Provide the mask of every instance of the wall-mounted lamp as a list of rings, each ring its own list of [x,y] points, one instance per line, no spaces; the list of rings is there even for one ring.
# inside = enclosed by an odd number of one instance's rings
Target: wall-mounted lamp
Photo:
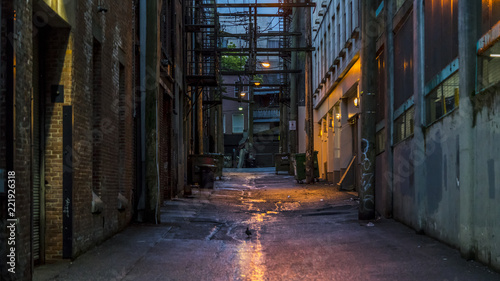
[[[243,97],[246,95],[246,92],[240,92],[240,96]]]
[[[98,4],[97,8],[97,12],[99,13],[103,12],[101,13],[105,13],[109,10],[103,5],[103,0],[99,0],[97,4]]]
[[[264,68],[268,68],[272,65],[268,62],[261,62],[261,64]]]
[[[240,105],[238,109],[240,110],[238,111],[242,111],[243,109],[244,108]]]
[[[336,114],[336,118],[339,122],[341,118],[341,114],[339,113]]]
[[[261,84],[261,82],[256,80],[252,80],[251,83],[252,83],[256,86],[260,86]]]
[[[357,107],[358,107],[358,100],[357,96],[354,100],[354,106]]]
[[[99,13],[103,12],[101,13],[105,13],[109,10],[108,9],[100,5],[97,7],[97,12]]]

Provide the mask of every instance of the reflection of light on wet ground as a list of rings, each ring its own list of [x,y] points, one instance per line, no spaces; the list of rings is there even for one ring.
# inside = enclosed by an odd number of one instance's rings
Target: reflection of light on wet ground
[[[244,280],[250,280],[255,281],[264,280],[265,273],[266,271],[264,253],[263,255],[262,246],[260,240],[258,240],[254,243],[250,241],[245,241],[239,246],[238,253],[239,262],[240,270],[240,277]]]
[[[244,203],[265,203],[266,201],[267,200],[259,199],[248,199],[241,201]]]
[[[238,253],[240,273],[240,277],[244,280],[250,280],[255,281],[264,280],[265,272],[266,272],[265,259],[263,252],[261,241],[261,237],[262,224],[269,219],[266,213],[255,213],[247,222],[252,232],[252,237],[246,241],[242,241],[238,248]],[[253,204],[250,204],[249,209],[253,209]]]

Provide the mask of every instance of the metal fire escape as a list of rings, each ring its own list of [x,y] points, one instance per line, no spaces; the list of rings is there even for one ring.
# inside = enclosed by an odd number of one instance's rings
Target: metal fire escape
[[[187,15],[185,25],[186,36],[191,42],[190,47],[187,51],[187,80],[188,86],[213,87],[218,85],[219,60],[217,54],[217,36],[218,22],[216,12],[216,0],[185,0],[187,10],[185,14]]]
[[[207,136],[212,136],[216,130],[217,125],[210,123],[210,119],[215,118],[213,108],[221,104],[219,89],[219,56],[217,51],[218,39],[217,35],[219,27],[217,12],[216,0],[184,0],[185,14],[185,35],[188,41],[186,53],[187,64],[186,75],[186,82],[191,94],[192,110],[195,132],[192,147],[195,154],[220,150],[214,148],[214,142]]]
[[[290,49],[291,43],[291,37],[289,36],[291,23],[292,9],[290,6],[286,6],[292,1],[288,0],[279,0],[279,4],[280,3],[284,4],[278,9],[279,23],[279,35],[280,59],[280,68],[286,72],[281,74],[280,99],[279,97],[280,104],[283,104],[289,107],[290,105],[290,74],[286,73],[290,68],[291,62],[291,53]]]

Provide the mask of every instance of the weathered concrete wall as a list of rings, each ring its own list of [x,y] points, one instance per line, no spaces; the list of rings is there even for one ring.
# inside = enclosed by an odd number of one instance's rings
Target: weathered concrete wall
[[[412,227],[416,227],[415,197],[414,174],[414,169],[413,164],[410,160],[413,142],[413,138],[409,138],[395,145],[393,152],[394,171],[392,176],[393,186],[393,215],[395,219],[403,222]]]
[[[415,165],[423,165],[424,179],[418,187],[422,195],[425,194],[425,198],[420,207],[425,209],[420,211],[424,221],[423,230],[430,235],[436,237],[452,245],[458,246],[459,242],[459,221],[460,203],[459,176],[458,174],[459,166],[457,155],[459,155],[459,147],[458,134],[460,131],[460,117],[458,112],[453,112],[451,115],[439,120],[430,126],[425,132],[425,140],[424,144],[425,154],[425,161],[415,163]]]
[[[494,90],[488,92],[478,94],[475,98],[474,117],[474,134],[473,139],[477,149],[474,152],[474,171],[473,175],[474,201],[473,225],[470,226],[470,230],[473,234],[473,240],[477,243],[473,246],[476,250],[476,257],[480,260],[493,266],[500,270],[500,222],[497,215],[500,214],[500,204],[498,204],[500,196],[500,160],[497,158],[500,153],[500,91]],[[460,165],[468,165],[461,162]],[[463,186],[460,188],[468,188]]]

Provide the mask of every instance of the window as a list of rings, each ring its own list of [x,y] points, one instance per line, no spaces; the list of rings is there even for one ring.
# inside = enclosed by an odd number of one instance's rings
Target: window
[[[400,116],[394,121],[394,142],[395,144],[413,135],[414,131],[414,113],[415,111],[413,105],[411,108],[407,110]]]
[[[379,154],[385,151],[386,141],[386,131],[384,127],[383,129],[382,129],[376,133],[376,134],[375,146],[376,154]]]
[[[477,80],[478,84],[478,90],[484,89],[499,83],[500,81],[500,43],[497,42],[491,47],[486,51],[479,56],[478,63],[478,78]]]
[[[382,50],[376,59],[377,63],[378,73],[377,85],[376,100],[377,104],[376,117],[376,121],[379,122],[385,119],[385,111],[386,110],[385,105],[385,97],[386,93],[385,82],[386,81],[384,55],[384,51]]]
[[[458,106],[459,98],[459,73],[455,72],[441,84],[428,94],[425,99],[426,101],[426,120],[427,124],[429,124],[440,118],[448,113]]]
[[[226,132],[226,116],[224,113],[223,118],[223,134],[227,133]]]
[[[232,117],[232,132],[235,133],[243,133],[244,129],[244,115],[242,114],[233,114]]]
[[[277,48],[281,47],[279,45],[279,40],[268,40],[268,48]]]
[[[398,11],[402,6],[406,0],[396,0],[395,2],[396,8],[395,6],[395,11]]]

